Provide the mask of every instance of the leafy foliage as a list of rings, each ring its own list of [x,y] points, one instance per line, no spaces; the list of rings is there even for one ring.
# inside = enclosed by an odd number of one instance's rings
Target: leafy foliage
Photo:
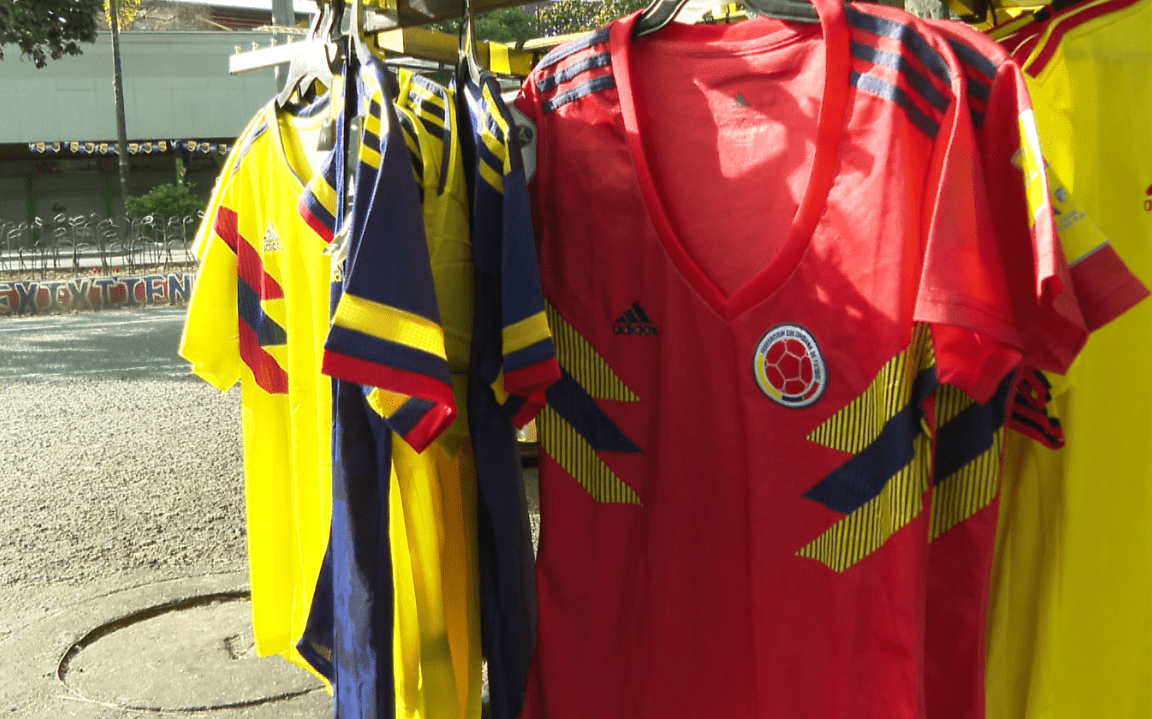
[[[58,59],[66,55],[81,55],[80,43],[94,43],[96,38],[96,16],[103,0],[38,0],[34,2],[0,2],[0,44],[16,44],[20,49],[21,55],[30,58],[37,68],[45,68],[48,59]],[[4,58],[0,47],[0,59]]]
[[[535,18],[518,7],[508,7],[477,14],[474,21],[475,33],[478,40],[511,43],[530,39],[538,36]],[[443,21],[430,25],[431,29],[454,35],[459,33],[461,20],[457,18]]]
[[[603,26],[618,18],[644,7],[648,4],[646,0],[558,0],[541,7],[537,14],[537,21],[539,36],[550,36],[592,30]]]
[[[122,31],[128,28],[135,20],[139,13],[142,0],[116,0],[117,10],[116,16],[118,23],[118,29]],[[103,0],[103,7],[106,17],[111,16],[110,5],[111,0]]]
[[[125,204],[128,214],[138,217],[153,215],[164,217],[183,217],[193,215],[205,209],[205,204],[192,193],[193,184],[185,183],[159,185],[141,197],[128,197]]]
[[[501,8],[477,15],[474,22],[477,40],[487,40],[505,43],[513,43],[534,38],[592,30],[603,26],[620,17],[647,5],[648,0],[558,0],[539,4],[535,16],[521,7]],[[455,35],[459,33],[460,19],[452,19],[429,25],[431,29]]]

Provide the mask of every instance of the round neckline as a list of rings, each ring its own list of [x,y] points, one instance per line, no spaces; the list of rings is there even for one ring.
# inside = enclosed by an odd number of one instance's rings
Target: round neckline
[[[680,239],[670,220],[656,186],[639,126],[637,102],[634,92],[633,53],[633,27],[640,13],[636,13],[612,25],[609,40],[612,63],[631,158],[640,183],[646,210],[663,246],[681,273],[718,314],[730,320],[775,292],[794,271],[809,244],[833,183],[848,96],[850,63],[848,33],[841,0],[813,0],[819,14],[825,57],[824,80],[817,123],[816,148],[803,195],[781,248],[773,259],[730,295],[725,295],[700,267]],[[758,42],[756,36],[735,41],[741,45],[748,42],[756,52],[788,44],[801,33],[787,31],[788,25],[779,23],[780,31],[770,31],[765,42]],[[701,32],[688,25],[658,31],[669,34],[672,41],[690,41],[717,32],[712,26]],[[708,43],[704,43],[703,50],[709,53]]]
[[[313,178],[320,174],[324,164],[322,161],[315,167],[308,165],[309,173],[298,163],[307,155],[300,145],[299,134],[287,135],[282,122],[286,120],[295,129],[312,129],[323,122],[328,116],[324,113],[330,106],[331,89],[308,103],[288,103],[278,111],[274,101],[267,105],[268,121],[274,137],[277,151],[301,191],[307,188]]]

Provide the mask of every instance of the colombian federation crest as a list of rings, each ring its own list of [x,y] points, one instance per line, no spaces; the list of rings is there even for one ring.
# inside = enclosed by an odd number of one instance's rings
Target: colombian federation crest
[[[754,373],[759,387],[771,399],[787,407],[798,408],[810,406],[820,398],[826,388],[827,378],[826,364],[816,340],[808,330],[796,324],[781,324],[769,330],[759,342],[754,357]]]

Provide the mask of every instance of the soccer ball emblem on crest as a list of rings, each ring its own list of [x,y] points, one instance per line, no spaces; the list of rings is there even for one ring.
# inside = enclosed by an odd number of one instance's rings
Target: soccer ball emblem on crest
[[[823,356],[812,334],[799,325],[786,324],[776,326],[767,332],[759,342],[754,358],[754,371],[759,387],[770,398],[786,407],[797,408],[807,407],[818,400],[826,387],[827,371]]]

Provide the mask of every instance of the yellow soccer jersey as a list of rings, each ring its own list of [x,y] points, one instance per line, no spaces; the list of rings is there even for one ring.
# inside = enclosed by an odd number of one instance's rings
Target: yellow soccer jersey
[[[1066,378],[1054,378],[1054,402],[1068,444],[1056,451],[1013,433],[1006,451],[1000,539],[994,576],[988,660],[988,716],[997,719],[1069,719],[1152,717],[1152,477],[1152,301],[1147,300],[1093,334]],[[1055,15],[1017,58],[1025,70],[1047,160],[1135,275],[1151,286],[1152,278],[1152,0],[1098,0]],[[1092,251],[1068,251],[1070,265],[1092,262]]]
[[[465,412],[461,411],[451,427],[420,455],[399,439],[393,443],[392,516],[393,561],[397,601],[397,705],[400,715],[436,719],[479,717],[481,706],[481,667],[478,560],[476,545],[476,474]],[[472,326],[473,274],[465,184],[456,129],[454,105],[445,87],[402,70],[396,100],[397,115],[412,159],[422,197],[426,234],[457,407],[465,407]]]
[[[247,524],[254,633],[259,655],[279,653],[308,668],[295,647],[308,616],[316,577],[327,541],[331,515],[331,381],[320,373],[321,353],[329,325],[330,265],[322,240],[304,222],[296,206],[315,163],[307,148],[313,148],[327,106],[323,102],[277,114],[271,105],[262,110],[246,134],[218,185],[213,211],[204,222],[210,228],[179,351],[200,377],[222,390],[241,383]]]
[[[206,250],[208,241],[212,234],[212,227],[215,216],[220,204],[224,182],[231,174],[246,143],[248,137],[255,127],[259,125],[264,118],[265,112],[262,108],[251,120],[235,141],[232,148],[227,155],[212,190],[204,212],[202,220],[193,239],[191,250],[197,260],[201,260]]]

